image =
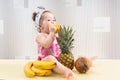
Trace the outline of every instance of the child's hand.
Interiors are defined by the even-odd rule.
[[[56,31],[55,27],[53,26],[55,25],[51,26],[50,25],[49,30],[50,32],[55,33]]]

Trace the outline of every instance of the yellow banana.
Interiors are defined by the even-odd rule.
[[[24,72],[27,77],[34,77],[35,75],[35,74],[31,69],[31,68],[33,64],[33,62],[27,62],[29,63],[25,64],[24,68]]]
[[[35,72],[35,74],[38,76],[47,76],[51,74],[52,74],[52,70],[46,70],[35,68],[33,65],[31,69]]]
[[[54,25],[54,26],[56,29],[56,33],[58,33],[60,29],[60,26],[57,24]]]
[[[51,69],[55,68],[56,64],[55,62],[51,61],[43,61],[37,60],[33,62],[33,66],[40,69]]]

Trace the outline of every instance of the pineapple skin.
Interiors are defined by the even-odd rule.
[[[74,67],[74,58],[72,53],[61,53],[58,58],[58,61],[62,64],[68,68],[72,70]]]

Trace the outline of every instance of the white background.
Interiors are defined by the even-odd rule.
[[[17,2],[15,3],[14,4],[14,0],[0,0],[0,20],[3,20],[4,24],[4,34],[0,36],[0,58],[2,59],[21,58],[32,58],[36,57],[37,53],[37,46],[35,42],[35,38],[37,34],[37,32],[34,26],[34,24],[32,20],[32,14],[37,6],[44,6],[48,9],[51,10],[56,17],[59,24],[69,25],[73,26],[73,28],[75,31],[75,36],[74,34],[75,42],[74,41],[75,48],[73,49],[73,53],[76,59],[79,56],[91,56],[98,55],[102,60],[102,58],[111,59],[120,59],[120,53],[119,55],[120,49],[120,23],[119,25],[120,17],[120,8],[119,10],[120,4],[120,0],[80,0],[82,1],[81,6],[77,6],[76,0],[73,1],[75,1],[73,5],[70,4],[68,7],[68,3],[64,2],[66,0],[28,0],[28,8],[24,7],[23,8],[23,4],[24,0],[18,0],[22,2],[18,6],[16,6]],[[110,17],[110,32],[94,32],[94,19],[97,17]]]

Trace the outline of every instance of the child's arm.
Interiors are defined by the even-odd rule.
[[[36,42],[40,45],[46,48],[49,48],[51,45],[54,39],[55,35],[54,33],[50,32],[50,33],[46,38],[45,34],[42,33],[36,37]]]

